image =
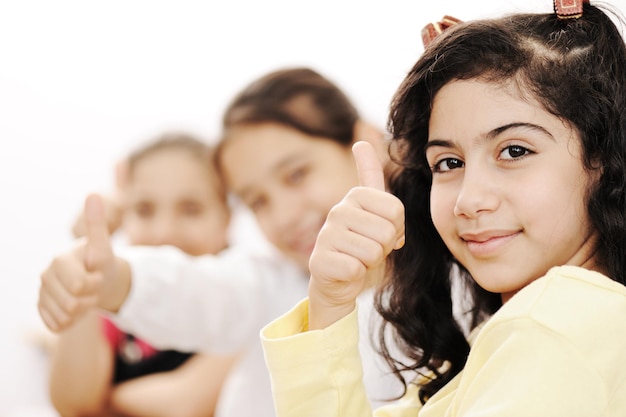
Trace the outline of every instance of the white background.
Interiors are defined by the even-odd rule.
[[[384,127],[390,96],[423,49],[420,32],[424,25],[450,14],[463,20],[518,11],[551,11],[552,0],[456,0],[427,2],[423,0],[320,0],[304,2],[296,0],[154,1],[150,0],[70,1],[0,0],[0,362],[0,416],[35,415],[36,410],[46,406],[46,364],[44,354],[24,341],[26,332],[42,328],[36,309],[39,275],[54,255],[71,246],[69,228],[87,192],[111,189],[113,163],[137,144],[165,129],[184,129],[213,140],[217,135],[221,111],[233,94],[258,75],[282,66],[309,65],[338,83],[354,101],[364,117]],[[613,4],[626,13],[626,0],[612,0]]]

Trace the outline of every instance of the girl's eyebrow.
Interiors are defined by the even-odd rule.
[[[548,136],[554,140],[554,136],[547,130],[542,126],[531,123],[519,122],[515,122],[494,129],[487,133],[486,139],[491,140],[506,131],[511,129],[524,128],[531,130],[535,130],[540,132]]]
[[[543,127],[532,123],[520,122],[516,122],[514,123],[510,123],[496,128],[488,132],[485,136],[485,140],[492,140],[501,134],[508,130],[512,129],[525,128],[525,129],[538,131],[547,136],[553,140],[555,140],[553,135],[547,130]],[[430,147],[438,146],[443,147],[453,147],[453,141],[449,140],[439,139],[434,139],[427,142],[424,149],[425,153]]]
[[[424,153],[426,153],[430,147],[434,147],[436,146],[441,147],[445,147],[449,148],[453,146],[452,141],[448,140],[439,139],[435,139],[433,140],[429,140],[425,145],[424,149]]]

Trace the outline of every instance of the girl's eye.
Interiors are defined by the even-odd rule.
[[[250,210],[255,213],[258,212],[264,208],[267,204],[267,199],[261,196],[257,197],[255,197],[243,202],[250,208]]]
[[[201,215],[203,211],[203,207],[201,203],[194,202],[188,201],[190,202],[183,202],[180,206],[180,210],[183,215],[189,217],[197,217]]]
[[[432,167],[432,172],[436,173],[439,172],[443,172],[450,171],[454,169],[462,168],[464,166],[464,162],[462,160],[455,158],[445,158],[436,162]]]
[[[139,203],[134,206],[134,210],[136,214],[139,218],[145,218],[143,219],[149,218],[153,216],[155,211],[154,205],[151,204],[146,202],[143,202]]]
[[[519,145],[511,145],[506,147],[501,151],[500,155],[502,159],[509,160],[518,159],[524,157],[532,152],[528,149]]]
[[[292,185],[299,184],[303,180],[306,175],[308,170],[305,168],[299,168],[287,174],[286,181],[287,183]]]

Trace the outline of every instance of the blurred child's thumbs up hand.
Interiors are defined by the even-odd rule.
[[[116,259],[112,250],[102,198],[97,195],[89,195],[85,202],[84,214],[86,229],[86,236],[75,249],[54,258],[50,264],[42,274],[38,306],[40,315],[47,327],[53,331],[60,331],[71,325],[89,309],[103,305],[103,300],[112,290],[107,288],[107,281],[112,283],[117,269]]]
[[[352,147],[358,170],[359,186],[349,191],[342,201],[332,208],[318,236],[309,264],[311,279],[309,286],[309,330],[324,328],[348,314],[354,309],[356,297],[371,283],[380,281],[384,272],[385,259],[390,252],[403,246],[404,242],[404,207],[399,199],[385,191],[385,184],[382,167],[372,146],[366,142],[358,142]]]
[[[105,211],[104,202],[101,196],[93,194],[87,197],[84,208],[85,228],[86,243],[84,259],[86,270],[90,272],[96,272],[107,266],[106,262],[113,256],[112,251],[107,221],[105,215]]]

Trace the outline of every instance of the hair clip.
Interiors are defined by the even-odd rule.
[[[583,3],[589,3],[589,0],[553,0],[554,10],[556,14],[559,19],[573,19],[580,18],[583,13]]]
[[[424,47],[428,46],[434,39],[444,31],[450,27],[454,25],[462,22],[462,21],[449,15],[445,15],[441,21],[434,23],[430,23],[423,28],[421,33]]]

